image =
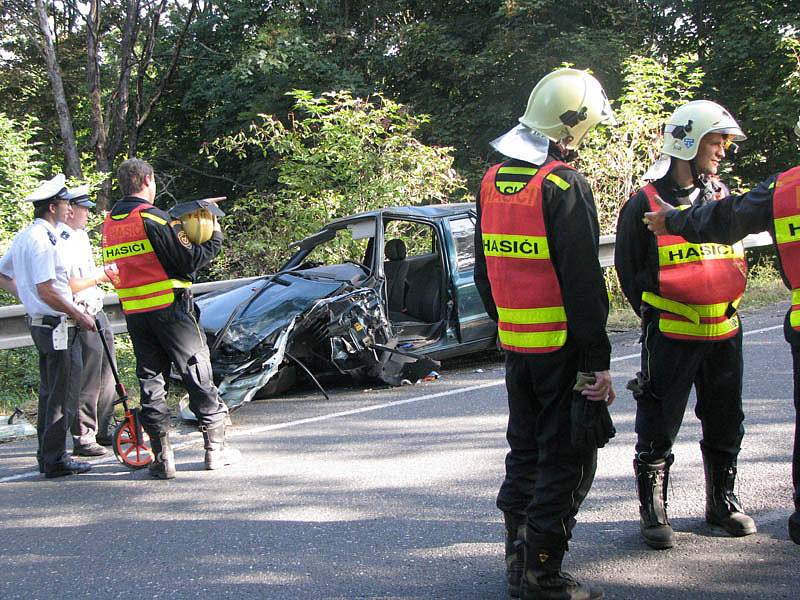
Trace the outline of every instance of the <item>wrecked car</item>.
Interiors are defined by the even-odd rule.
[[[278,272],[198,299],[200,323],[208,338],[215,380],[228,407],[237,407],[255,397],[273,395],[289,389],[300,378],[310,379],[324,391],[321,381],[332,375],[348,375],[358,380],[370,380],[396,385],[421,379],[438,366],[438,359],[495,347],[496,327],[485,312],[473,281],[475,208],[473,203],[380,209],[332,221],[316,233],[291,245],[295,252]]]

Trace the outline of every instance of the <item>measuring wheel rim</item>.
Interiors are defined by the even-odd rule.
[[[113,450],[116,457],[119,462],[133,469],[140,469],[149,465],[153,459],[152,453],[147,443],[149,440],[146,433],[142,432],[142,439],[137,439],[137,437],[135,429],[128,420],[123,420],[115,429],[113,441]]]

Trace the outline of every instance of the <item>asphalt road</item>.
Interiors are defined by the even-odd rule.
[[[35,472],[34,445],[31,440],[0,445],[0,598],[29,600],[57,598],[474,599],[505,598],[501,516],[493,502],[503,471],[506,412],[502,365],[494,354],[446,365],[438,381],[394,389],[338,388],[327,402],[312,391],[248,405],[233,415],[232,440],[246,455],[243,464],[221,471],[203,471],[201,438],[187,429],[177,437],[178,478],[168,482],[150,480],[144,472],[131,472],[111,459],[99,460],[90,474],[46,481]],[[729,599],[800,598],[800,547],[789,541],[785,522],[791,511],[790,466],[793,416],[790,355],[781,333],[784,305],[745,315],[745,408],[747,433],[740,459],[739,495],[760,529],[756,535],[737,539],[718,536],[703,520],[704,494],[698,423],[690,406],[675,449],[670,508],[678,545],[669,551],[653,551],[639,541],[637,504],[632,473],[634,403],[623,384],[637,371],[639,347],[633,334],[615,334],[613,372],[619,397],[612,410],[619,434],[600,454],[596,481],[579,516],[565,569],[604,588],[607,599]]]

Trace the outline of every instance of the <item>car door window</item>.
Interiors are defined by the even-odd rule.
[[[475,225],[473,219],[469,217],[461,217],[450,220],[450,226],[456,250],[456,257],[457,267],[459,271],[465,271],[473,269],[475,261],[474,234]]]

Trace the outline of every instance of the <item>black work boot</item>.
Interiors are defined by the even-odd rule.
[[[526,516],[505,512],[504,514],[505,530],[505,558],[507,587],[509,596],[517,599],[520,595],[520,588],[524,563],[524,543]]]
[[[521,585],[520,600],[598,600],[604,597],[602,591],[577,582],[572,576],[560,570],[566,546],[565,540],[539,534],[534,534],[529,529],[526,533],[524,564],[524,572]]]
[[[636,477],[637,488],[640,505],[640,530],[645,542],[654,549],[667,549],[674,546],[674,533],[669,521],[667,513],[667,491],[669,476],[669,469],[674,459],[671,454],[667,460],[662,460],[652,463],[648,463],[635,458],[633,464]]]
[[[201,429],[204,438],[205,456],[204,462],[206,470],[212,470],[236,463],[241,459],[241,453],[236,449],[227,446],[225,435],[225,424],[221,423],[212,428],[203,426]]]
[[[174,455],[167,432],[155,434],[149,434],[151,447],[154,457],[154,459],[148,467],[149,474],[153,477],[159,479],[172,479],[176,477],[176,472]]]
[[[734,487],[737,471],[735,459],[729,458],[723,461],[714,461],[703,451],[703,456],[706,485],[706,507],[705,516],[707,523],[723,528],[729,535],[736,537],[746,536],[755,533],[757,529],[753,519],[743,512],[741,504],[734,492]]]

